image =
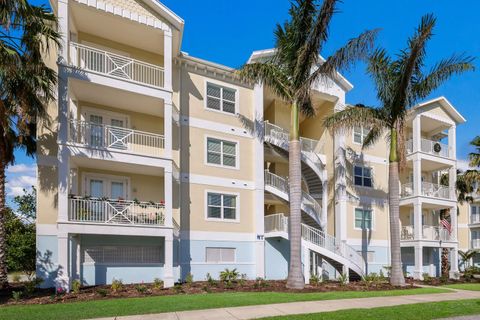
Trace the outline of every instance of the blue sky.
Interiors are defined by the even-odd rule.
[[[476,65],[480,67],[480,24],[477,19],[480,8],[480,1],[474,0],[453,1],[447,0],[408,0],[396,1],[374,0],[345,0],[339,6],[339,13],[334,17],[331,25],[329,41],[321,54],[327,56],[350,39],[367,29],[382,28],[376,43],[393,55],[406,45],[406,40],[418,24],[422,15],[432,12],[438,19],[435,34],[428,47],[428,58],[426,62],[428,67],[440,59],[449,56],[455,52],[464,52],[477,58]],[[239,67],[246,61],[252,51],[273,47],[273,30],[276,23],[286,21],[289,4],[289,0],[246,0],[238,1],[216,0],[163,0],[162,2],[185,20],[185,29],[182,50],[194,56],[233,67]],[[454,78],[435,91],[431,97],[444,95],[468,121],[457,128],[457,150],[459,159],[465,159],[470,149],[468,142],[476,135],[480,135],[480,70]],[[371,80],[365,73],[364,64],[359,64],[354,68],[343,74],[355,87],[347,96],[347,102],[375,105],[376,99]],[[11,196],[33,181],[35,176],[34,160],[26,157],[18,151],[16,167],[7,172],[8,184],[7,191]],[[41,0],[35,0],[34,3],[48,3]]]

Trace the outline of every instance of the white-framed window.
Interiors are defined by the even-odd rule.
[[[238,194],[230,194],[207,191],[209,192],[206,192],[207,202],[206,216],[208,220],[239,221],[238,198]]]
[[[206,162],[207,164],[220,166],[232,168],[238,168],[238,161],[237,156],[238,142],[224,140],[211,137],[206,137]]]
[[[235,248],[213,247],[206,247],[206,249],[205,262],[210,263],[234,263],[235,261]]]
[[[354,185],[356,186],[369,187],[373,187],[372,180],[372,170],[371,168],[355,165],[354,168]]]
[[[83,190],[84,195],[87,195],[92,197],[99,198],[106,197],[110,199],[127,199],[129,195],[128,189],[129,187],[129,178],[125,177],[101,174],[93,173],[85,173],[83,181],[84,181]]]
[[[480,223],[480,205],[478,204],[471,204],[470,207],[471,219],[471,223]]]
[[[355,208],[354,217],[354,225],[355,229],[367,229],[372,230],[373,228],[373,211],[369,209],[357,208]]]
[[[206,107],[209,109],[223,112],[231,114],[236,114],[237,96],[237,90],[209,82],[206,82]]]
[[[353,142],[357,144],[363,144],[365,139],[369,133],[370,131],[371,130],[362,126],[355,126],[353,130]]]
[[[365,251],[367,252],[361,251],[357,251],[358,254],[365,258],[365,255],[367,259],[366,259],[368,263],[374,263],[375,261],[375,251]]]

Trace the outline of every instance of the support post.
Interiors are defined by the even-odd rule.
[[[70,252],[69,233],[60,233],[57,235],[58,255],[58,271],[57,276],[55,280],[55,286],[56,290],[63,290],[67,292],[70,290],[70,268],[69,263],[70,259],[69,258]]]
[[[414,234],[414,240],[416,241],[420,241],[423,239],[423,235],[422,214],[422,205],[419,201],[414,204],[414,218],[413,220],[414,224],[413,228]]]
[[[173,110],[172,101],[165,101],[164,104],[164,155],[167,159],[172,157],[173,133]]]
[[[70,154],[68,149],[64,145],[59,145],[58,162],[58,171],[57,169],[58,177],[58,203],[57,207],[58,209],[58,213],[57,220],[61,222],[68,221],[68,212],[69,208],[68,203],[69,183],[70,169],[69,160]]]
[[[164,251],[165,255],[164,272],[164,288],[169,288],[174,286],[173,267],[173,229],[172,232],[165,237],[164,244],[165,244]]]
[[[413,275],[414,279],[421,280],[423,280],[423,247],[420,245],[415,245],[414,249],[415,253],[415,265]]]
[[[164,86],[165,90],[170,91],[172,91],[172,76],[173,72],[172,67],[172,32],[171,30],[164,30]]]
[[[413,135],[412,139],[413,145],[413,152],[417,152],[421,151],[421,115],[416,115],[413,120]]]
[[[459,279],[458,259],[458,247],[456,246],[450,250],[450,268],[449,277],[452,279]]]

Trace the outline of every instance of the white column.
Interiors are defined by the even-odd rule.
[[[456,246],[450,250],[450,268],[449,277],[452,279],[457,279],[459,278],[458,259],[458,247]]]
[[[65,67],[60,66],[58,74],[58,118],[57,141],[60,143],[66,143],[68,139],[68,120],[69,108],[68,77],[65,71]]]
[[[347,205],[346,182],[346,167],[345,134],[340,132],[334,134],[334,155],[335,159],[333,168],[335,176],[335,218],[335,236],[342,241],[347,241]],[[343,99],[340,99],[335,107],[336,112],[340,111],[344,109]]]
[[[451,229],[451,233],[450,235],[453,241],[458,241],[457,235],[458,233],[458,224],[457,220],[458,220],[457,212],[457,208],[458,207],[454,206],[450,208],[450,215]]]
[[[58,156],[58,165],[57,169],[58,179],[58,206],[57,204],[58,212],[58,221],[68,221],[68,205],[69,181],[70,171],[69,160],[70,154],[68,149],[64,145],[59,145]]]
[[[420,202],[416,202],[415,204],[414,202],[414,220],[413,218],[414,227],[413,225],[414,231],[414,238],[417,242],[418,241],[422,240],[423,236],[422,214],[422,205]]]
[[[69,42],[69,9],[68,0],[58,0],[58,10],[57,14],[58,20],[58,29],[60,33],[62,46],[59,49],[58,55],[59,55],[60,62],[66,63],[68,58]]]
[[[449,154],[450,158],[456,159],[456,125],[452,126],[448,129],[448,136]]]
[[[165,246],[164,250],[165,256],[164,271],[164,275],[163,279],[164,283],[164,288],[174,287],[173,266],[173,230],[172,233],[171,233],[165,237]]]
[[[303,256],[304,278],[305,284],[309,284],[310,278],[310,254],[309,250],[306,246],[302,245],[303,251]]]
[[[172,205],[173,199],[173,172],[171,162],[164,170],[164,203],[165,209],[164,207],[165,217],[165,227],[173,227],[173,203]]]
[[[172,116],[173,110],[172,101],[165,101],[164,104],[164,156],[167,158],[171,158],[172,156],[173,131],[172,127],[173,123],[173,114]]]
[[[414,279],[423,280],[423,247],[420,245],[415,245],[414,252],[415,250],[415,264],[414,271],[413,275]]]
[[[254,88],[253,100],[255,113],[254,114],[254,151],[252,160],[255,164],[254,171],[255,169],[255,203],[254,208],[256,237],[255,246],[256,268],[256,277],[265,278],[265,259],[264,226],[264,148],[263,139],[264,133],[263,110],[263,85],[256,84]]]
[[[416,196],[421,196],[422,194],[422,169],[421,160],[418,154],[414,154],[413,167],[413,179],[412,184],[415,197]]]
[[[347,277],[346,279],[346,283],[349,283],[349,266],[347,265],[343,265],[342,268],[342,276],[346,276]]]
[[[69,237],[68,233],[59,233],[57,237],[58,249],[58,270],[57,277],[55,280],[55,285],[56,289],[62,289],[69,292],[70,285],[70,281],[69,250],[70,245],[69,242]]]
[[[421,115],[416,115],[413,120],[413,135],[412,139],[413,143],[413,152],[417,152],[421,150]]]
[[[325,179],[322,183],[322,218],[321,216],[322,222],[321,220],[323,227],[326,232],[328,228],[328,181],[326,177],[327,176],[326,171],[326,169],[324,169],[325,173]]]
[[[171,30],[165,30],[164,33],[164,88],[169,91],[172,91],[172,58],[172,34]]]

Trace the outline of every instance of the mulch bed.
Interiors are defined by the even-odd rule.
[[[23,296],[19,301],[15,301],[12,297],[12,291],[24,291],[23,285],[19,283],[11,284],[10,288],[0,291],[0,304],[4,305],[25,304],[47,304],[112,299],[119,298],[174,295],[197,294],[232,292],[286,292],[299,293],[345,291],[377,291],[401,289],[410,289],[417,288],[413,282],[409,283],[406,287],[395,287],[386,282],[353,282],[343,285],[337,282],[326,281],[315,285],[306,285],[305,289],[301,290],[290,290],[285,287],[287,281],[267,281],[263,280],[259,281],[246,280],[234,283],[230,286],[219,281],[215,283],[210,283],[206,281],[200,281],[189,284],[177,284],[174,288],[162,289],[155,288],[153,284],[133,285],[135,284],[124,284],[121,290],[117,292],[113,292],[110,286],[102,286],[82,287],[79,293],[75,293],[55,294],[54,289],[37,289],[33,294],[28,297]]]

